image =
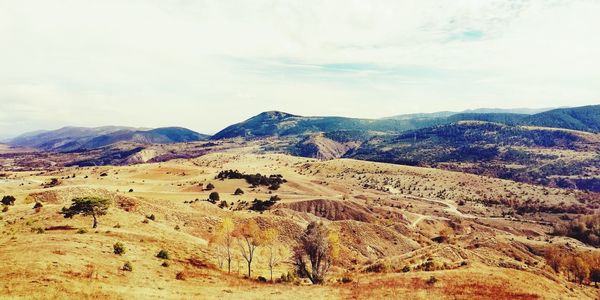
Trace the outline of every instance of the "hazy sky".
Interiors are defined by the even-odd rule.
[[[216,0],[212,1],[107,1],[0,0],[0,137],[38,129],[54,129],[68,125],[86,126],[119,125],[147,127],[182,126],[210,134],[231,123],[240,121],[264,110],[281,110],[302,115],[340,115],[360,117],[381,117],[405,113],[488,107],[538,107],[571,106],[600,103],[600,1],[499,1],[475,0],[309,1]]]

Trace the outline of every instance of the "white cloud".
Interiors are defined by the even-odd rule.
[[[457,110],[485,106],[503,107],[520,106],[542,107],[598,103],[600,98],[600,37],[596,32],[600,25],[600,1],[491,1],[470,0],[448,1],[232,1],[54,1],[0,0],[0,136],[47,127],[70,125],[96,126],[110,124],[152,127],[174,125],[184,126],[204,132],[212,132],[263,110],[278,109],[301,114],[335,114],[365,117],[377,117],[415,111]]]

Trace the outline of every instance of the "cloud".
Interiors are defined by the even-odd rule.
[[[447,1],[311,1],[232,1],[73,1],[7,1],[0,1],[0,44],[9,46],[0,48],[0,136],[30,130],[68,125],[96,126],[110,124],[148,127],[178,125],[209,133],[264,110],[278,109],[308,115],[333,114],[364,117],[376,117],[417,111],[456,110],[486,106],[503,107],[521,106],[540,107],[598,103],[600,80],[600,38],[597,34],[600,1],[524,1],[469,0]]]

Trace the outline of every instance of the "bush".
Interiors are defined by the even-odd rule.
[[[135,190],[131,189],[128,189],[130,190],[127,192],[131,193]]]
[[[351,283],[353,281],[352,278],[351,278],[347,276],[344,276],[337,281],[344,284],[348,283]]]
[[[10,195],[3,196],[1,203],[7,206],[10,205],[14,205],[16,198],[15,197]]]
[[[409,273],[411,269],[410,266],[407,265],[402,268],[402,272],[407,273],[408,271]]]
[[[84,234],[88,232],[86,229],[82,228],[81,228],[76,232],[79,234]]]
[[[209,191],[214,189],[215,187],[212,183],[208,183],[205,189]]]
[[[36,202],[33,207],[33,209],[41,209],[43,206],[44,205],[40,202]]]
[[[165,261],[160,265],[163,267],[169,267],[169,263],[166,261]]]
[[[43,228],[39,227],[35,228],[31,228],[31,232],[34,232],[38,234],[42,234],[46,231]]]
[[[152,214],[148,216],[145,217],[148,219],[154,221],[156,220],[156,218],[154,214]]]
[[[257,281],[262,282],[267,282],[267,279],[266,278],[262,276],[258,276],[257,279]]]
[[[129,262],[127,262],[123,265],[122,270],[125,271],[132,272],[133,270],[132,264]]]
[[[2,210],[2,212],[7,212],[9,210],[8,206],[4,206]]]
[[[209,202],[213,203],[214,204],[221,199],[220,198],[220,197],[218,192],[211,192],[209,196]]]
[[[160,250],[156,256],[158,258],[164,259],[166,260],[170,259],[170,257],[167,251],[163,249],[161,250]]]
[[[114,254],[119,255],[121,255],[125,253],[126,251],[125,246],[120,242],[118,242],[114,244],[113,247]]]
[[[426,281],[427,284],[432,285],[436,283],[437,281],[438,283],[438,279],[436,277],[432,276]]]
[[[183,271],[181,271],[176,274],[176,279],[179,280],[185,280],[187,277],[186,273]]]
[[[223,209],[229,207],[229,204],[225,201],[224,200],[220,202],[218,206],[219,208]]]
[[[241,188],[237,188],[234,193],[234,195],[243,195],[244,193],[244,192]]]

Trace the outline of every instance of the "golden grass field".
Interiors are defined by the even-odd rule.
[[[592,252],[575,240],[550,236],[550,226],[536,219],[503,217],[498,208],[491,208],[472,200],[459,207],[459,200],[486,198],[494,195],[521,199],[540,198],[549,203],[576,203],[578,193],[467,174],[431,169],[340,159],[325,161],[274,154],[260,155],[240,151],[209,154],[198,158],[146,164],[61,169],[53,172],[8,172],[6,177],[0,178],[0,194],[16,196],[16,203],[0,215],[0,298],[45,299],[446,299],[596,299],[600,295],[594,287],[574,284],[551,272],[543,259],[534,251],[550,244],[568,244]],[[340,233],[342,255],[323,286],[298,283],[259,283],[254,278],[269,274],[261,248],[253,265],[252,279],[243,278],[245,264],[238,258],[234,260],[232,275],[219,268],[214,249],[209,242],[224,217],[232,217],[236,223],[253,217],[262,228],[277,228],[281,234],[277,243],[290,251],[296,238],[311,220],[320,220]],[[113,202],[108,214],[99,218],[99,228],[91,229],[91,217],[76,216],[67,220],[58,212],[76,197],[89,195],[105,197]],[[222,199],[234,203],[268,198],[276,193],[282,200],[270,210],[263,213],[222,209],[206,201],[209,193],[202,188],[211,182]],[[280,174],[288,181],[277,191],[269,191],[266,187],[250,188],[244,180],[215,180],[217,173],[228,168],[247,173]],[[171,255],[168,268],[155,255],[163,248]],[[275,268],[276,277],[292,269],[291,264],[285,262]],[[114,255],[113,244],[117,242],[124,243],[126,254]],[[429,271],[414,269],[427,261],[432,261],[436,269]],[[442,232],[448,233],[449,240],[442,244],[431,240]],[[365,272],[366,267],[378,264],[384,266],[383,272]],[[60,185],[46,188],[42,186],[53,178],[59,179]],[[121,271],[121,267],[128,260],[134,268],[132,272]],[[337,283],[341,277],[350,277],[351,283]],[[244,189],[244,195],[233,196],[237,187]],[[36,201],[44,204],[37,212],[32,208]],[[411,266],[411,272],[401,272],[402,266]],[[145,221],[152,213],[156,217],[154,221]],[[438,280],[434,283],[428,282],[432,276]]]

